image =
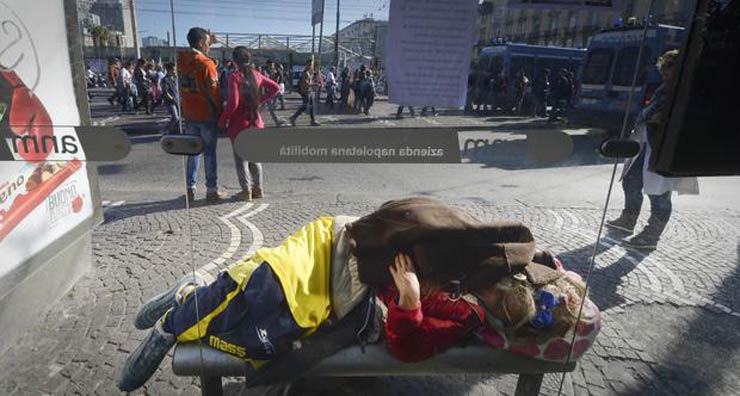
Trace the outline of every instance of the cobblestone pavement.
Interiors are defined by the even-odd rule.
[[[146,334],[133,328],[133,315],[141,302],[171,284],[184,273],[208,263],[222,268],[247,253],[250,247],[274,244],[317,216],[327,214],[363,214],[373,210],[381,200],[309,202],[295,198],[270,198],[248,205],[234,202],[193,208],[189,213],[176,203],[151,212],[129,204],[109,210],[106,221],[94,233],[94,268],[0,360],[0,395],[53,394],[117,394],[114,383],[125,358]],[[594,346],[582,359],[575,372],[566,376],[564,393],[579,395],[640,394],[714,394],[719,395],[740,394],[738,370],[740,363],[740,297],[736,291],[740,280],[737,252],[740,223],[738,213],[677,211],[658,250],[647,255],[624,249],[609,235],[597,249],[598,255],[591,277],[591,296],[604,312],[605,328]],[[488,202],[450,202],[483,219],[517,219],[531,226],[540,246],[559,252],[568,266],[585,275],[601,215],[599,209],[517,205],[498,206]],[[304,380],[297,383],[291,394],[468,394],[477,395],[514,394],[515,377],[453,376],[449,377]],[[199,394],[197,380],[173,376],[168,358],[143,391],[150,395]],[[259,394],[261,390],[243,390],[238,379],[226,385],[227,394]],[[546,376],[545,394],[557,394],[559,376]],[[193,249],[186,243],[192,225]]]
[[[526,151],[515,155],[509,162],[478,165],[379,165],[269,164],[266,168],[268,198],[248,204],[234,202],[205,206],[200,195],[191,211],[184,210],[181,159],[163,156],[155,140],[136,140],[128,159],[100,167],[102,198],[109,201],[105,223],[96,228],[93,236],[94,262],[87,274],[0,359],[0,395],[69,394],[118,395],[115,382],[125,358],[147,334],[133,328],[133,317],[141,302],[167,288],[185,273],[201,266],[216,272],[262,245],[271,246],[320,214],[367,214],[385,200],[410,195],[429,195],[452,203],[481,218],[521,220],[532,228],[540,247],[558,252],[569,267],[585,276],[594,247],[604,195],[611,169],[594,160],[593,147],[583,147],[577,160],[553,169],[523,169],[510,164],[526,161]],[[740,395],[740,291],[740,206],[737,202],[737,179],[702,180],[702,196],[677,199],[673,216],[658,250],[647,255],[621,247],[618,236],[606,234],[597,248],[596,263],[591,274],[591,297],[603,311],[605,326],[595,345],[581,360],[574,372],[565,376],[563,395],[627,395]],[[517,378],[507,375],[499,377],[473,376],[300,380],[290,394],[405,395],[512,395]],[[173,376],[168,357],[142,392],[151,395],[199,395],[198,380]],[[380,102],[374,119],[348,115],[324,124],[390,127],[393,106]],[[218,144],[220,186],[233,193],[236,189],[229,144]],[[464,125],[488,121],[484,118],[450,116],[407,119],[397,126],[423,126],[437,122]],[[258,395],[265,389],[244,390],[239,379],[230,379],[225,388],[228,395]],[[557,394],[561,376],[547,375],[542,393]],[[132,116],[115,120],[97,105],[98,120],[132,124]],[[621,198],[616,191],[612,207],[619,207]]]

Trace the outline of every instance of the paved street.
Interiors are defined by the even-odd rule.
[[[490,138],[507,137],[503,149],[469,163],[449,165],[265,164],[267,198],[249,203],[232,201],[206,206],[202,187],[192,208],[185,209],[182,159],[163,154],[156,135],[167,118],[116,114],[99,95],[93,102],[94,119],[101,124],[121,126],[131,134],[132,150],[126,160],[99,166],[106,221],[94,231],[94,263],[85,277],[0,359],[0,395],[55,394],[118,394],[114,384],[124,360],[146,334],[133,328],[133,318],[140,303],[166,288],[187,272],[200,267],[216,272],[261,246],[271,246],[319,215],[366,214],[388,199],[417,195],[442,199],[484,220],[519,220],[530,226],[540,247],[559,253],[568,267],[586,276],[614,165],[597,157],[596,149],[603,136],[599,131],[568,129],[510,116],[473,117],[440,108],[441,116],[394,119],[395,107],[380,100],[370,116],[327,114],[318,116],[324,128],[427,126],[491,126]],[[607,234],[596,248],[597,258],[591,273],[591,297],[603,312],[605,329],[572,374],[566,374],[562,394],[573,395],[727,395],[740,394],[740,237],[740,178],[703,178],[700,196],[674,196],[674,214],[657,251],[647,254],[622,247],[618,236]],[[290,394],[403,395],[512,395],[517,378],[507,375],[499,377],[469,376],[301,380]],[[540,166],[529,157],[527,146],[538,134],[563,133],[573,140],[574,153],[565,160]],[[143,391],[150,395],[199,395],[198,380],[173,376],[169,357]],[[239,191],[227,137],[219,141],[219,185],[231,194]],[[229,395],[258,395],[265,389],[244,390],[238,379],[231,379],[225,388]],[[615,183],[607,217],[615,217],[623,204],[621,187]],[[561,376],[546,375],[543,394],[556,394]],[[298,103],[290,97],[287,110],[278,113],[286,119]],[[649,205],[646,201],[640,226],[644,225]]]

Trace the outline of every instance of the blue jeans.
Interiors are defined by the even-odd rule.
[[[179,132],[179,114],[178,107],[176,103],[167,103],[167,109],[171,117],[170,121],[165,128],[166,133],[175,134]]]
[[[216,151],[218,139],[218,128],[215,122],[194,122],[188,121],[186,129],[187,134],[201,136],[204,140],[204,147],[203,154],[205,165],[206,184],[207,192],[213,192],[217,191],[217,164]],[[189,156],[187,163],[186,180],[188,189],[194,190],[196,186],[199,163],[199,156]]]
[[[625,212],[630,215],[639,216],[643,201],[643,170],[645,158],[645,149],[643,149],[623,179],[622,184],[625,196]],[[661,231],[670,218],[672,213],[671,190],[661,195],[648,195],[651,205],[651,214],[648,223]]]

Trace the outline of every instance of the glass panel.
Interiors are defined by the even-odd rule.
[[[678,196],[667,191],[695,193],[693,179],[666,188],[649,169],[649,150],[668,147],[665,106],[674,105],[666,78],[684,85],[692,58],[665,54],[675,48],[682,54],[694,21],[712,20],[715,40],[732,35],[738,2],[705,2],[695,18],[693,1],[564,2],[403,0],[362,2],[197,0],[49,0],[48,12],[27,1],[1,0],[15,13],[0,12],[0,126],[13,155],[25,161],[3,162],[0,183],[0,231],[13,219],[9,202],[77,166],[88,172],[59,185],[27,230],[16,227],[0,243],[1,254],[25,265],[0,275],[0,333],[15,335],[0,340],[0,394],[116,394],[123,374],[123,389],[152,394],[195,394],[224,380],[225,394],[251,394],[256,380],[266,376],[292,384],[269,389],[284,394],[512,394],[530,378],[543,394],[737,394],[737,258],[738,178],[701,178],[702,195]],[[30,157],[21,136],[40,136],[81,123],[88,105],[96,124],[122,127],[133,141],[130,155],[117,163],[98,163]],[[200,136],[205,149],[199,159],[164,154],[161,134]],[[605,138],[631,138],[643,152],[632,167],[599,154]],[[156,331],[136,329],[136,314],[156,295],[170,311]],[[61,22],[72,13],[81,15],[74,34],[85,56],[64,58]],[[400,213],[384,203],[410,197],[423,198]],[[146,61],[126,74],[108,59]],[[89,231],[81,245],[67,231],[85,223]],[[533,367],[548,367],[543,378],[502,373],[531,372]],[[149,366],[149,372],[126,372],[126,361]],[[367,375],[345,379],[313,377],[320,370],[329,375]],[[397,253],[409,254],[411,265],[394,264]],[[384,330],[385,336],[372,343],[367,329]],[[54,234],[52,251],[34,248]],[[669,62],[678,68],[673,77],[658,68]],[[371,302],[387,315],[372,315],[364,304]],[[416,212],[421,222],[398,232]],[[76,98],[72,80],[89,88]],[[189,275],[201,289],[179,281]],[[370,215],[346,228],[339,223]],[[427,369],[405,363],[424,359]],[[15,39],[30,32],[35,43]],[[315,362],[317,371],[297,380]],[[139,110],[125,109],[133,96]],[[37,261],[16,259],[22,252]],[[380,207],[393,213],[378,217]]]
[[[149,27],[136,24],[138,14],[133,1],[56,0],[43,2],[5,0],[0,3],[0,132],[0,256],[4,257],[0,269],[0,388],[1,394],[115,394],[126,360],[150,333],[136,328],[153,326],[162,314],[161,308],[145,318],[139,315],[141,304],[177,282],[191,267],[191,230],[186,208],[183,158],[164,153],[159,142],[164,133],[179,133],[177,122],[171,122],[172,101],[165,96],[165,64],[171,61],[172,43],[147,39]],[[150,393],[169,393],[157,373],[148,387]],[[2,155],[9,148],[15,162]]]
[[[583,72],[583,76],[581,82],[584,84],[604,84],[608,81],[611,70],[613,55],[614,57],[614,51],[609,49],[595,49],[588,54]]]
[[[628,47],[620,50],[616,59],[614,74],[612,78],[612,84],[620,86],[631,86],[634,82],[638,85],[644,84],[647,72],[647,66],[652,58],[649,47],[643,47],[641,55],[639,47]],[[638,56],[641,56],[641,62],[640,70],[636,81],[634,81],[635,69],[635,65],[637,64]]]

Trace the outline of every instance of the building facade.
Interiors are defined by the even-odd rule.
[[[484,46],[496,42],[509,42],[582,48],[587,47],[589,37],[603,29],[613,27],[618,20],[626,21],[631,17],[635,17],[637,21],[641,21],[648,16],[649,1],[625,0],[620,8],[608,9],[597,9],[593,7],[578,9],[563,8],[559,9],[533,8],[522,8],[510,5],[522,1],[502,0],[486,0],[479,8],[479,46]],[[650,19],[660,23],[686,27],[692,14],[693,0],[654,0]]]
[[[84,44],[87,46],[93,46],[93,41],[88,29],[97,26],[102,26],[108,29],[111,34],[111,41],[108,45],[117,47],[130,48],[134,47],[134,30],[132,21],[131,2],[127,0],[77,0],[78,17],[84,37]]]
[[[339,45],[348,49],[360,55],[374,57],[378,56],[379,51],[384,53],[385,45],[384,41],[386,36],[388,21],[378,20],[371,18],[365,18],[354,22],[339,31]],[[334,34],[330,38],[335,39]],[[379,40],[383,41],[381,44]]]

